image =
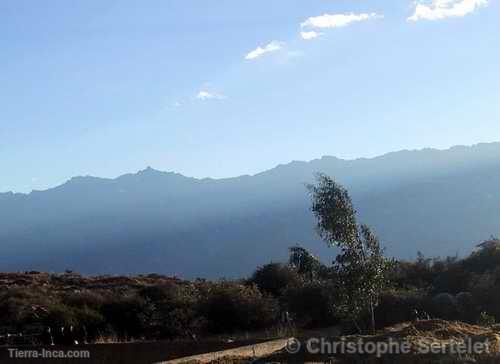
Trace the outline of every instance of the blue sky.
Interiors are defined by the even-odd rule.
[[[149,166],[197,177],[224,177],[255,173],[292,160],[308,160],[327,155],[349,158],[373,156],[396,150],[429,147],[445,148],[454,145],[500,140],[500,5],[498,0],[432,0],[426,1],[348,0],[285,0],[261,1],[223,0],[101,1],[47,1],[2,0],[0,6],[0,191],[27,191],[52,187],[78,174],[113,177]]]

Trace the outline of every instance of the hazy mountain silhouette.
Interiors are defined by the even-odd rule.
[[[480,241],[500,232],[500,142],[466,147],[456,147],[443,151],[431,149],[397,152],[371,159],[343,160],[331,156],[308,162],[292,162],[256,175],[222,179],[193,179],[178,174],[157,171],[151,168],[112,179],[77,177],[56,188],[24,194],[0,193],[0,270],[36,270],[57,271],[71,269],[85,273],[127,273],[158,272],[185,276],[226,277],[247,274],[259,264],[286,259],[288,247],[299,242],[328,261],[334,253],[317,239],[305,184],[313,181],[315,172],[324,172],[349,188],[362,221],[372,226],[381,238],[389,254],[412,259],[419,249],[429,255],[465,255]]]

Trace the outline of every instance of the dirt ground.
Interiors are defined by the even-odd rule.
[[[246,359],[234,357],[215,360],[211,364],[248,363],[301,363],[376,364],[411,364],[424,363],[428,364],[449,363],[482,363],[486,364],[500,363],[500,325],[489,327],[476,326],[460,322],[450,322],[442,320],[422,320],[403,323],[382,330],[375,335],[355,335],[339,337],[324,337],[325,342],[364,343],[396,343],[393,347],[405,343],[405,349],[400,352],[394,352],[382,353],[379,358],[375,354],[339,353],[311,354],[305,347],[312,336],[298,338],[302,348],[295,354],[291,354],[285,349],[263,358],[257,359]]]

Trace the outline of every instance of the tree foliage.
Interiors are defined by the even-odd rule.
[[[352,201],[347,190],[328,176],[319,174],[317,178],[317,184],[309,186],[312,199],[312,210],[317,220],[317,228],[320,236],[330,245],[339,248],[339,252],[333,264],[335,275],[337,279],[338,300],[337,309],[342,315],[355,321],[368,309],[371,315],[372,330],[375,329],[374,310],[378,302],[379,295],[388,283],[388,273],[392,264],[384,255],[378,239],[367,225],[358,225],[356,217],[356,211],[353,206]]]

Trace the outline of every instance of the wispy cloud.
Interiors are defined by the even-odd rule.
[[[252,51],[248,53],[245,57],[246,60],[253,60],[258,58],[264,55],[269,53],[278,51],[282,49],[285,43],[276,41],[273,41],[263,47],[259,47]]]
[[[221,100],[226,99],[226,96],[223,95],[218,93],[205,90],[200,90],[196,96],[196,97],[198,100],[202,100],[204,101],[213,99],[217,100]]]
[[[370,19],[383,17],[375,13],[361,13],[359,14],[351,13],[349,14],[326,14],[319,16],[309,18],[301,24],[301,28],[318,28],[322,29],[343,27],[355,22],[365,21]]]
[[[323,35],[325,33],[321,33],[314,31],[302,31],[300,34],[302,38],[302,39],[307,40],[311,40],[319,37]]]
[[[428,20],[438,20],[450,17],[462,17],[473,12],[477,9],[488,4],[488,0],[432,0],[431,2],[426,4],[416,1],[414,14],[408,18],[409,21]]]

